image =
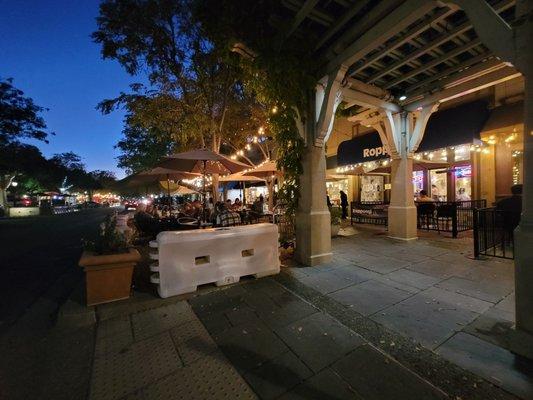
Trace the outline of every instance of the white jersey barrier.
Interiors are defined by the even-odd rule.
[[[150,254],[151,258],[157,261],[149,268],[156,273],[151,276],[151,282],[158,285],[158,293],[162,298],[196,291],[198,285],[214,283],[218,286],[239,282],[241,276],[252,275],[258,278],[279,273],[280,269],[278,250],[278,225],[267,223],[232,227],[182,231],[167,231],[159,233],[155,241],[150,242],[150,247],[157,248],[158,251]]]

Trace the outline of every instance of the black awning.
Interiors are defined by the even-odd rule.
[[[326,169],[333,169],[338,167],[337,155],[332,155],[334,156],[327,156],[326,159]]]
[[[423,139],[417,151],[429,151],[452,146],[471,143],[480,139],[480,133],[490,114],[487,101],[475,101],[437,112],[431,116],[427,125]],[[337,162],[339,166],[354,164],[387,158],[378,133],[374,131],[367,134],[342,142],[339,146],[337,153]]]
[[[519,102],[508,104],[495,108],[491,111],[490,116],[486,122],[482,130],[484,132],[507,128],[516,125],[524,124],[524,101],[519,101]]]
[[[431,116],[426,127],[425,134],[417,151],[427,151],[464,144],[471,143],[475,140],[480,140],[480,133],[490,114],[487,101],[475,101],[437,112]]]
[[[337,152],[337,164],[341,166],[386,158],[387,156],[384,152],[384,148],[381,142],[381,140],[377,131],[374,131],[367,134],[342,142],[339,146]]]

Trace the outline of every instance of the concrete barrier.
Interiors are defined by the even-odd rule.
[[[12,217],[21,217],[36,216],[40,215],[40,211],[39,207],[12,207],[10,208],[9,209],[9,216]]]
[[[278,229],[276,225],[268,223],[262,224],[188,231],[171,231],[161,232],[154,241],[150,242],[150,247],[158,251],[150,253],[150,258],[156,261],[150,268],[153,273],[150,281],[157,285],[159,294],[162,298],[196,291],[199,285],[210,283],[214,283],[219,286],[238,282],[242,276],[252,275],[257,278],[279,273],[280,269],[278,250]]]

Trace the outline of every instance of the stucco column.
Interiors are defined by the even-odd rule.
[[[392,159],[391,164],[391,199],[388,211],[388,235],[394,239],[411,240],[417,238],[416,209],[414,202],[413,185],[412,181],[413,163],[413,158],[404,154],[404,157]]]
[[[300,177],[300,197],[296,214],[296,247],[295,252],[296,260],[305,265],[312,266],[331,261],[332,256],[331,247],[331,237],[330,214],[326,202],[326,163],[324,147],[309,143],[304,150],[302,161],[303,173]]]
[[[514,233],[515,245],[515,279],[516,301],[516,327],[511,342],[511,348],[514,352],[533,359],[533,229],[533,53],[530,48],[530,41],[533,34],[533,4],[527,0],[517,1],[517,15],[524,16],[522,24],[515,29],[519,66],[525,80],[524,118],[524,128],[523,139],[524,143],[523,164],[523,192],[521,221]]]
[[[529,72],[525,77],[525,99],[524,106],[525,110],[524,121],[524,133],[523,137],[524,143],[523,164],[524,162],[523,175],[523,188],[522,211],[521,221],[519,226],[515,231],[515,276],[516,298],[516,326],[517,330],[521,330],[533,335],[533,217],[533,65],[529,64]]]

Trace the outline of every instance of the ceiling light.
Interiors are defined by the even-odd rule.
[[[399,98],[400,101],[403,101],[407,99],[407,96],[405,95],[401,95]]]

